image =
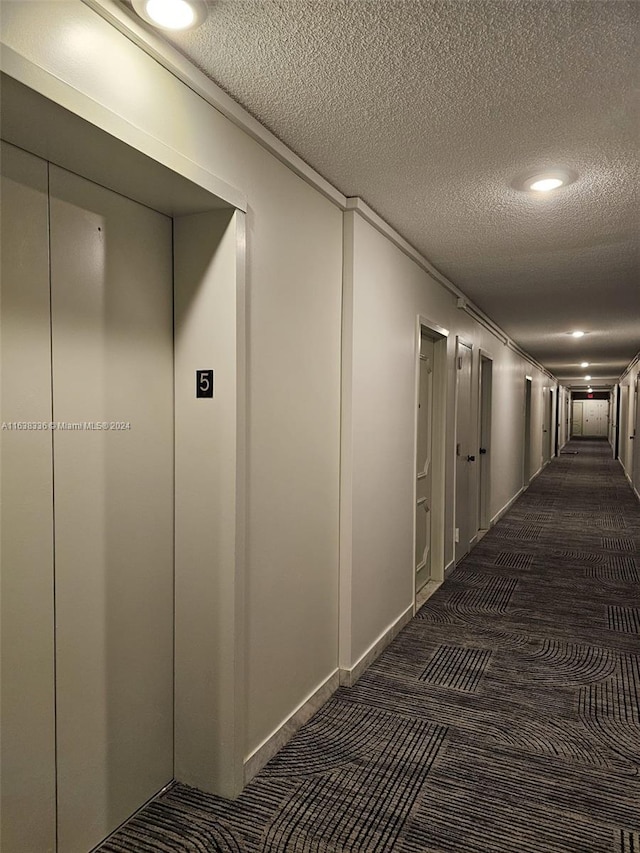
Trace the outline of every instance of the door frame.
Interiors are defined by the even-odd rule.
[[[469,348],[471,361],[470,369],[469,420],[470,431],[473,432],[472,412],[473,408],[473,376],[474,348],[472,342],[457,334],[455,344],[454,368],[455,374],[454,415],[453,431],[454,435],[453,448],[453,518],[452,539],[454,564],[457,565],[456,552],[456,545],[460,543],[456,541],[456,526],[459,530],[457,514],[457,451],[458,425],[457,421],[459,408],[459,372],[458,363],[460,346],[465,346]],[[469,535],[469,551],[472,546],[473,535]],[[470,515],[472,507],[468,505],[467,510]],[[464,556],[470,552],[466,551]],[[471,522],[470,517],[467,522]]]
[[[449,331],[434,321],[422,315],[417,315],[415,329],[414,378],[414,414],[412,508],[412,580],[415,614],[417,597],[415,585],[416,549],[416,519],[417,481],[415,473],[417,469],[418,412],[420,373],[420,348],[423,328],[434,343],[432,430],[432,455],[431,562],[431,579],[421,591],[420,598],[424,599],[424,591],[428,592],[431,581],[438,584],[444,580],[445,558],[445,515],[447,396],[447,351]]]
[[[633,442],[632,447],[632,455],[630,469],[630,477],[631,485],[637,497],[640,499],[640,444],[640,435],[639,431],[640,425],[640,373],[638,373],[635,378],[634,384],[635,404],[631,417],[630,430],[633,430],[633,437],[629,439]]]
[[[621,397],[619,383],[614,386],[613,392],[615,401],[612,406],[613,410],[612,417],[615,421],[612,425],[614,445],[613,450],[613,459],[619,459],[620,431],[620,413]]]
[[[522,474],[522,481],[524,489],[531,483],[531,428],[533,396],[533,377],[525,374],[524,379],[523,420],[523,451]]]
[[[491,487],[491,474],[490,470],[491,456],[492,408],[493,358],[491,354],[480,347],[479,354],[478,381],[478,463],[477,532],[488,530],[490,526],[491,514],[490,509]],[[483,376],[484,368],[488,368],[488,377]],[[483,448],[487,453],[482,453]]]

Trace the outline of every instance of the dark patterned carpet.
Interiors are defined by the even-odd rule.
[[[592,853],[640,853],[640,508],[606,442],[578,441],[551,463],[507,514],[479,544],[353,688],[342,688],[255,779],[236,802],[228,802],[179,784],[149,805],[101,848],[104,853],[147,851],[298,853]]]

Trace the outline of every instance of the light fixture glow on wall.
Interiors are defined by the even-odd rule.
[[[132,0],[133,7],[139,16],[152,25],[162,29],[183,31],[188,29],[192,29],[203,23],[207,14],[207,5],[202,0],[154,0]]]
[[[585,333],[586,332],[577,330],[572,332],[571,333],[572,337],[577,338],[583,337]]]
[[[586,362],[582,362],[580,366],[583,368],[590,366],[590,363],[585,361]]]
[[[584,377],[586,381],[587,381],[591,380],[591,376],[589,375],[587,375]]]

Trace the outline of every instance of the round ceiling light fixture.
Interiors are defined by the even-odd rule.
[[[583,362],[582,362],[580,366],[583,368],[590,366],[590,363],[585,361]]]
[[[543,171],[532,173],[528,173],[515,182],[516,189],[537,194],[546,194],[574,182],[577,176],[575,172],[563,167],[559,167]]]
[[[572,332],[571,331],[570,335],[575,338],[579,338],[584,336],[586,332],[578,330],[576,330]]]
[[[195,28],[203,23],[207,15],[207,6],[204,0],[156,0],[132,0],[133,8],[142,19],[156,27],[163,29],[181,31]]]
[[[587,381],[591,380],[591,376],[589,375],[585,375],[584,379]]]

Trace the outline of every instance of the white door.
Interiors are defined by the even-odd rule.
[[[542,444],[543,458],[543,462],[549,461],[551,456],[552,428],[552,396],[551,389],[545,387],[543,390],[543,439]]]
[[[433,437],[433,394],[434,372],[434,341],[423,334],[421,337],[420,350],[419,385],[417,423],[416,515],[416,548],[415,587],[417,592],[431,578],[432,535],[431,531],[432,515],[432,480],[433,470],[432,459]]]
[[[637,377],[635,384],[635,417],[629,435],[634,437],[631,441],[633,457],[632,462],[632,468],[633,472],[632,479],[635,490],[640,495],[640,394],[640,377]]]
[[[607,400],[601,400],[587,399],[582,402],[582,435],[586,437],[606,437],[608,433],[608,409],[609,405]]]
[[[480,386],[479,390],[480,412],[480,439],[478,463],[479,467],[478,498],[478,528],[485,530],[489,528],[490,518],[490,476],[491,442],[492,394],[492,360],[481,355],[479,378]]]
[[[572,407],[572,415],[571,436],[582,436],[583,432],[583,401],[578,401],[574,400]]]
[[[531,475],[531,415],[532,393],[532,380],[525,376],[524,401],[524,425],[523,448],[523,485],[528,486]]]
[[[631,469],[631,455],[632,449],[635,439],[630,439],[630,435],[634,434],[630,430],[630,420],[629,416],[630,410],[630,390],[629,385],[619,385],[620,400],[619,421],[618,427],[619,433],[619,456],[626,470],[630,475]]]
[[[471,486],[472,482],[471,467],[476,461],[476,448],[472,439],[471,422],[471,378],[472,348],[458,340],[456,356],[456,372],[457,376],[456,395],[456,482],[455,525],[457,533],[455,547],[456,564],[470,550],[471,528]]]

